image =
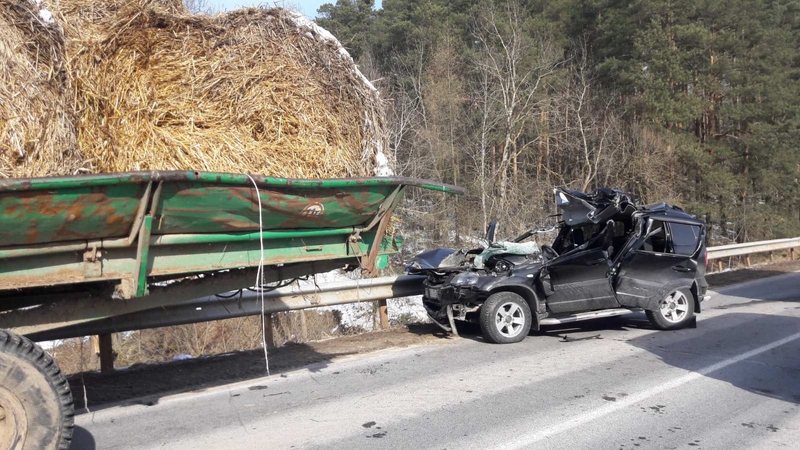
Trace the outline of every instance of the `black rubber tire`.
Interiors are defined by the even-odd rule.
[[[660,309],[654,311],[646,310],[646,316],[654,327],[660,330],[677,330],[685,327],[693,320],[695,311],[695,304],[696,300],[690,289],[686,288],[680,288],[669,293],[671,294],[676,291],[680,291],[687,299],[688,310],[686,316],[676,323],[671,322],[664,317]]]
[[[512,292],[499,292],[489,296],[480,309],[480,324],[483,335],[486,340],[493,343],[502,344],[516,343],[522,341],[529,333],[533,320],[533,316],[528,304],[520,295]],[[513,303],[519,306],[522,313],[523,321],[522,328],[519,333],[512,337],[507,336],[500,332],[495,324],[495,318],[499,308],[508,303]]]
[[[51,356],[27,338],[0,329],[0,401],[7,403],[2,412],[3,417],[13,413],[13,417],[5,417],[3,421],[14,420],[6,423],[6,438],[16,433],[8,431],[14,428],[19,435],[12,439],[17,441],[10,448],[14,450],[68,450],[72,440],[74,421],[74,405],[68,382]],[[25,432],[19,433],[20,428],[8,425],[12,423],[23,423],[27,424]],[[0,442],[4,438],[0,434]],[[5,432],[0,427],[0,433]]]

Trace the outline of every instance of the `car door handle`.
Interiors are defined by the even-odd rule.
[[[599,258],[597,259],[588,261],[584,264],[591,266],[597,265],[605,261],[605,258]]]
[[[672,269],[678,272],[690,272],[694,269],[688,267],[678,266],[673,266]]]

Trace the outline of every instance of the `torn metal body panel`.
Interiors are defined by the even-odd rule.
[[[561,318],[570,321],[585,320],[602,316],[590,312],[644,310],[659,328],[680,328],[689,323],[706,297],[707,285],[705,278],[706,255],[704,222],[669,204],[637,205],[631,195],[618,190],[603,188],[589,194],[567,189],[555,189],[555,201],[561,212],[557,235],[551,245],[541,245],[534,242],[520,242],[536,234],[533,230],[511,241],[503,241],[468,251],[432,250],[419,255],[406,266],[409,273],[426,275],[423,303],[430,317],[444,327],[453,328],[448,313],[469,310],[472,314],[455,315],[456,319],[478,320],[488,338],[487,330],[496,325],[508,332],[506,311],[514,309],[510,304],[519,300],[525,303],[531,312],[524,325],[537,329],[540,324],[561,323]],[[492,308],[499,308],[497,315],[479,312],[489,302]],[[501,334],[495,333],[494,342],[506,342]]]

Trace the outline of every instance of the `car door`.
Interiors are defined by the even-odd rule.
[[[547,303],[550,310],[554,313],[565,313],[610,308],[618,306],[609,278],[609,272],[610,264],[607,253],[601,248],[593,248],[562,256],[551,262],[546,269],[547,275],[545,282],[551,293],[547,297]]]
[[[616,294],[620,304],[627,307],[641,307],[647,309],[654,309],[659,301],[671,291],[678,288],[691,286],[697,273],[697,261],[692,258],[698,247],[702,231],[699,226],[651,219],[648,222],[646,236],[638,241],[635,247],[623,256],[614,284]],[[680,238],[673,243],[673,235]]]

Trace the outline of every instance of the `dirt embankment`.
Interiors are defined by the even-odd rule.
[[[787,260],[778,262],[723,272],[708,274],[706,278],[709,284],[712,289],[718,287],[764,278],[787,273],[800,271],[800,260],[790,261]]]

